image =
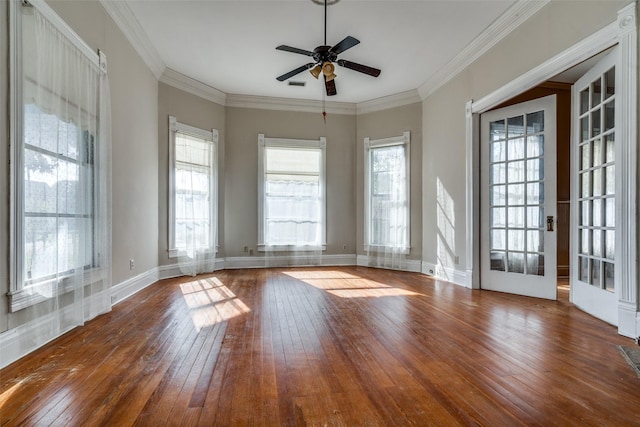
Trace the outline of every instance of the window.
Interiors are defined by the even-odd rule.
[[[196,253],[215,252],[217,241],[217,150],[218,130],[206,131],[177,122],[175,117],[169,116],[170,134],[170,174],[169,251],[171,257],[185,255],[190,258],[195,258]]]
[[[24,214],[23,278],[22,283],[24,287],[46,282],[71,273],[77,268],[88,269],[95,266],[92,230],[95,216],[93,204],[95,189],[92,184],[95,180],[93,152],[95,141],[94,136],[88,131],[82,131],[72,122],[61,120],[58,116],[44,112],[33,102],[24,105],[24,135],[22,148],[23,172],[23,186],[22,190]]]
[[[110,308],[110,252],[109,163],[110,143],[108,131],[111,125],[108,118],[109,98],[105,56],[93,51],[43,2],[36,6],[10,1],[11,41],[11,149],[11,283],[9,295],[10,310],[14,312],[47,299],[65,296],[65,318],[60,323],[60,328],[78,324]],[[91,299],[84,291],[91,285]]]
[[[326,139],[312,140],[298,140],[267,138],[259,134],[259,250],[316,250],[325,248],[325,216],[326,208],[325,185],[325,161]]]
[[[365,160],[365,250],[371,251],[392,249],[401,253],[409,253],[410,220],[409,199],[410,189],[409,170],[410,148],[410,132],[405,132],[402,136],[377,140],[364,139]]]

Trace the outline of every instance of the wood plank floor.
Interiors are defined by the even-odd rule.
[[[550,425],[611,426],[640,425],[640,380],[618,352],[617,344],[633,345],[632,341],[617,335],[615,328],[584,314],[567,301],[566,291],[554,302],[483,291],[473,291],[417,274],[354,267],[305,269],[227,270],[213,275],[160,281],[102,315],[0,371],[0,425],[142,425],[146,426],[309,425],[390,425],[484,425],[489,426]]]

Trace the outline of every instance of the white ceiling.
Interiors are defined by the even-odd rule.
[[[311,61],[306,56],[275,50],[276,45],[284,44],[310,51],[323,43],[324,9],[310,0],[232,0],[125,0],[166,67],[228,94],[317,100],[322,99],[323,83],[315,79],[306,71],[291,79],[306,82],[306,87],[296,87],[277,81],[276,77]],[[417,89],[440,71],[517,1],[511,0],[412,0],[342,0],[328,8],[328,45],[334,45],[349,34],[362,42],[338,57],[382,69],[381,75],[377,78],[336,66],[337,95],[327,100],[358,103]]]

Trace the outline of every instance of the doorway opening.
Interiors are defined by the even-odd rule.
[[[556,282],[557,298],[567,301],[571,299],[571,241],[571,189],[572,182],[571,169],[572,108],[573,110],[572,92],[573,86],[577,81],[597,64],[616,46],[609,48],[574,66],[558,74],[546,81],[499,104],[483,113],[483,114],[553,95],[556,97],[556,114],[555,118],[556,142],[555,146],[556,168],[555,173],[556,181],[555,185],[556,193],[555,218],[554,230],[556,235]]]

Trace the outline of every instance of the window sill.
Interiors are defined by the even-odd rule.
[[[326,251],[326,244],[316,245],[307,245],[303,246],[291,245],[272,245],[258,244],[257,248],[259,252],[311,252],[320,250],[322,251]]]
[[[9,309],[12,314],[18,311],[73,291],[75,288],[73,279],[76,275],[70,275],[31,285],[27,287],[6,293],[9,300]],[[105,278],[104,269],[97,268],[83,273],[83,287],[97,282]]]

